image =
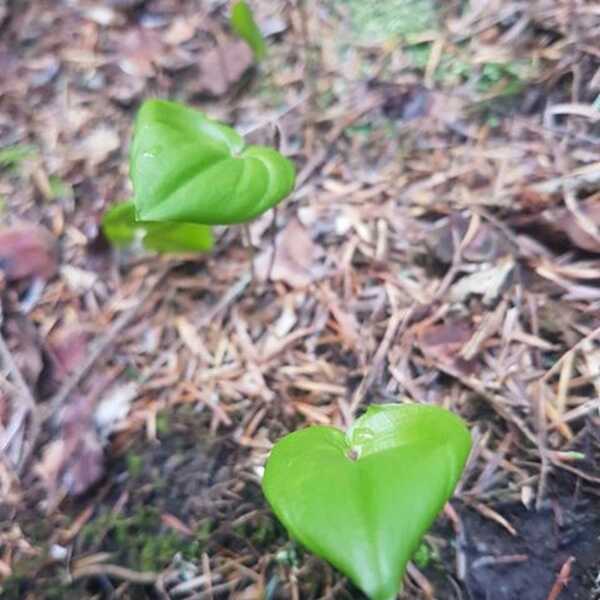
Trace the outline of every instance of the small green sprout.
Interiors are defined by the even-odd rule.
[[[256,23],[251,9],[244,0],[238,0],[233,6],[231,12],[230,23],[232,28],[252,49],[257,61],[262,60],[266,55],[267,47],[259,28]]]

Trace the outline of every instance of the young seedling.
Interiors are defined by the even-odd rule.
[[[326,559],[346,575],[373,600],[393,600],[399,591],[407,563],[418,548],[420,541],[452,494],[463,470],[471,445],[470,435],[462,419],[439,407],[411,404],[387,404],[370,407],[345,433],[333,427],[315,426],[289,434],[276,443],[267,462],[262,487],[270,505],[291,536],[315,554]]]
[[[292,191],[295,180],[295,170],[293,164],[274,149],[262,146],[247,146],[241,136],[231,128],[210,119],[203,114],[184,105],[160,100],[148,100],[142,106],[137,116],[130,158],[130,173],[134,189],[134,200],[137,219],[152,221],[185,222],[213,225],[225,225],[248,222],[275,206]]]
[[[130,175],[134,190],[133,202],[115,206],[104,216],[103,229],[113,243],[128,243],[142,232],[144,247],[160,251],[202,251],[212,248],[212,235],[208,226],[247,223],[275,206],[293,190],[295,179],[294,164],[272,148],[246,144],[236,131],[207,117],[202,113],[179,103],[154,99],[144,102],[137,115],[130,155]]]
[[[247,3],[243,0],[238,0],[233,6],[231,11],[230,22],[232,29],[252,48],[256,60],[259,61],[266,57],[267,47],[259,28],[256,23],[252,12]]]

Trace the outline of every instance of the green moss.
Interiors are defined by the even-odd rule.
[[[370,43],[384,41],[395,36],[419,33],[429,29],[436,29],[438,20],[434,2],[430,0],[380,0],[376,2],[364,2],[364,0],[344,0],[343,4],[347,6],[350,16],[352,29],[359,38]]]
[[[0,167],[12,168],[15,169],[24,161],[37,155],[37,149],[33,146],[25,144],[15,144],[17,145],[10,146],[0,149]]]
[[[170,429],[170,419],[168,413],[164,412],[160,412],[156,417],[156,430],[159,435],[165,435],[169,433]]]
[[[432,557],[431,550],[427,543],[423,542],[414,554],[412,559],[416,566],[422,569],[428,566],[430,562]]]
[[[0,594],[3,599],[8,600],[18,600],[26,596],[28,584],[27,579],[21,576],[13,575],[4,580],[0,588]]]
[[[144,464],[141,456],[131,452],[128,453],[126,458],[127,468],[130,477],[135,478],[139,477],[142,473]]]
[[[197,527],[194,535],[197,540],[201,543],[205,543],[210,537],[213,526],[213,523],[211,519],[204,519],[199,523]]]
[[[163,531],[160,514],[154,507],[141,507],[136,514],[127,517],[109,514],[99,517],[84,527],[81,533],[83,547],[90,546],[100,535],[104,534],[106,541],[103,545],[104,550],[112,551],[117,554],[119,562],[131,568],[146,571],[160,570],[170,562],[175,554],[180,553],[187,559],[194,559],[198,557],[210,532],[205,535],[186,538],[173,531]]]
[[[265,547],[275,540],[277,534],[273,519],[268,515],[260,515],[257,520],[257,526],[250,536],[252,543],[261,547]]]
[[[164,568],[172,559],[175,554],[182,553],[186,559],[196,558],[191,544],[184,540],[174,532],[171,532],[148,538],[144,543],[140,551],[139,560],[139,565],[142,571],[154,571]]]
[[[67,199],[72,199],[74,194],[71,185],[64,181],[59,177],[52,174],[49,178],[49,183],[51,195],[51,199],[58,199],[62,198]]]

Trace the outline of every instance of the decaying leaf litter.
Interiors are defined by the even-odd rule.
[[[0,576],[6,598],[240,598],[359,598],[358,593],[332,570],[291,543],[266,506],[258,484],[270,445],[286,432],[311,423],[346,425],[369,403],[408,399],[448,407],[468,420],[477,442],[463,482],[409,571],[404,598],[589,599],[600,597],[600,414],[600,149],[600,16],[594,2],[485,2],[432,4],[389,0],[370,16],[359,1],[253,3],[270,48],[259,66],[228,28],[225,4],[149,1],[0,3],[0,116],[2,323]],[[112,252],[97,229],[105,207],[129,196],[126,160],[132,117],[141,99],[155,95],[183,99],[265,143],[273,143],[275,123],[282,148],[299,166],[298,186],[290,202],[251,225],[249,237],[232,227],[221,231],[213,254],[162,259],[136,250]],[[236,68],[214,69],[222,60]]]

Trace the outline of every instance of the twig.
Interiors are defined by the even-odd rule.
[[[373,358],[371,366],[367,373],[359,385],[351,401],[348,412],[351,414],[355,412],[373,383],[380,373],[383,367],[383,363],[393,341],[402,322],[407,322],[413,310],[409,309],[408,312],[399,311],[394,313],[390,319],[383,338]]]
[[[578,342],[561,356],[547,372],[541,377],[540,383],[545,382],[561,368],[564,361],[569,355],[578,351],[586,344],[600,335],[600,326],[592,331]]]
[[[246,128],[242,127],[238,128],[239,133],[244,137],[248,136],[264,128],[269,125],[276,125],[279,120],[295,110],[309,99],[310,95],[308,94],[304,94],[296,101],[287,107],[279,111],[275,114],[265,119],[258,123]],[[281,147],[277,147],[277,150],[281,151]]]
[[[198,593],[188,597],[187,600],[206,600],[210,598],[210,594],[214,593],[215,594],[230,590],[230,589],[235,587],[241,580],[241,578],[236,578],[227,582],[213,586],[209,594],[209,591],[198,592]]]
[[[248,223],[243,223],[242,228],[243,238],[248,247],[250,260],[251,279],[254,281],[256,280],[255,267],[255,252],[249,227]]]
[[[252,274],[249,272],[244,272],[240,277],[223,295],[217,304],[203,316],[198,325],[200,327],[207,325],[212,321],[234,301],[235,301],[238,296],[241,295],[252,279]]]
[[[31,392],[20,370],[17,365],[11,352],[3,336],[0,331],[0,357],[2,361],[7,367],[28,406],[29,409],[33,409],[35,405],[35,401]],[[0,315],[0,326],[2,323],[2,318]]]
[[[325,594],[326,595],[321,596],[318,600],[333,600],[337,597],[337,593],[343,589],[347,582],[346,578],[342,578],[336,582]]]
[[[412,561],[407,564],[407,573],[416,584],[421,591],[425,599],[426,600],[434,600],[434,590],[432,585],[427,578],[416,566]]]
[[[571,566],[574,561],[576,557],[570,556],[565,562],[562,566],[553,586],[550,591],[547,597],[547,600],[557,600],[559,596],[568,583],[571,573]]]
[[[271,279],[273,268],[274,268],[277,250],[277,211],[277,205],[273,209],[273,217],[270,226],[271,250],[271,254],[268,268],[266,276],[266,283]]]
[[[28,412],[31,420],[31,432],[30,441],[26,443],[17,464],[17,472],[20,474],[32,450],[34,441],[38,434],[40,427],[40,421],[36,409],[36,403],[31,391],[22,374],[0,331],[0,357],[2,361],[6,366],[13,379],[21,398],[24,402],[23,410],[19,412],[16,418],[18,421],[8,428],[15,434],[26,419]],[[2,323],[3,316],[0,312],[0,327]],[[11,439],[7,439],[5,444],[7,447]]]
[[[111,564],[93,564],[81,567],[72,572],[71,577],[75,579],[86,577],[103,576],[107,576],[137,584],[144,585],[151,585],[155,583],[159,574],[152,572],[137,572],[127,568]]]
[[[203,572],[206,578],[207,590],[209,600],[213,600],[213,587],[212,582],[213,576],[211,572],[210,561],[207,553],[205,551],[202,555],[202,564]]]

